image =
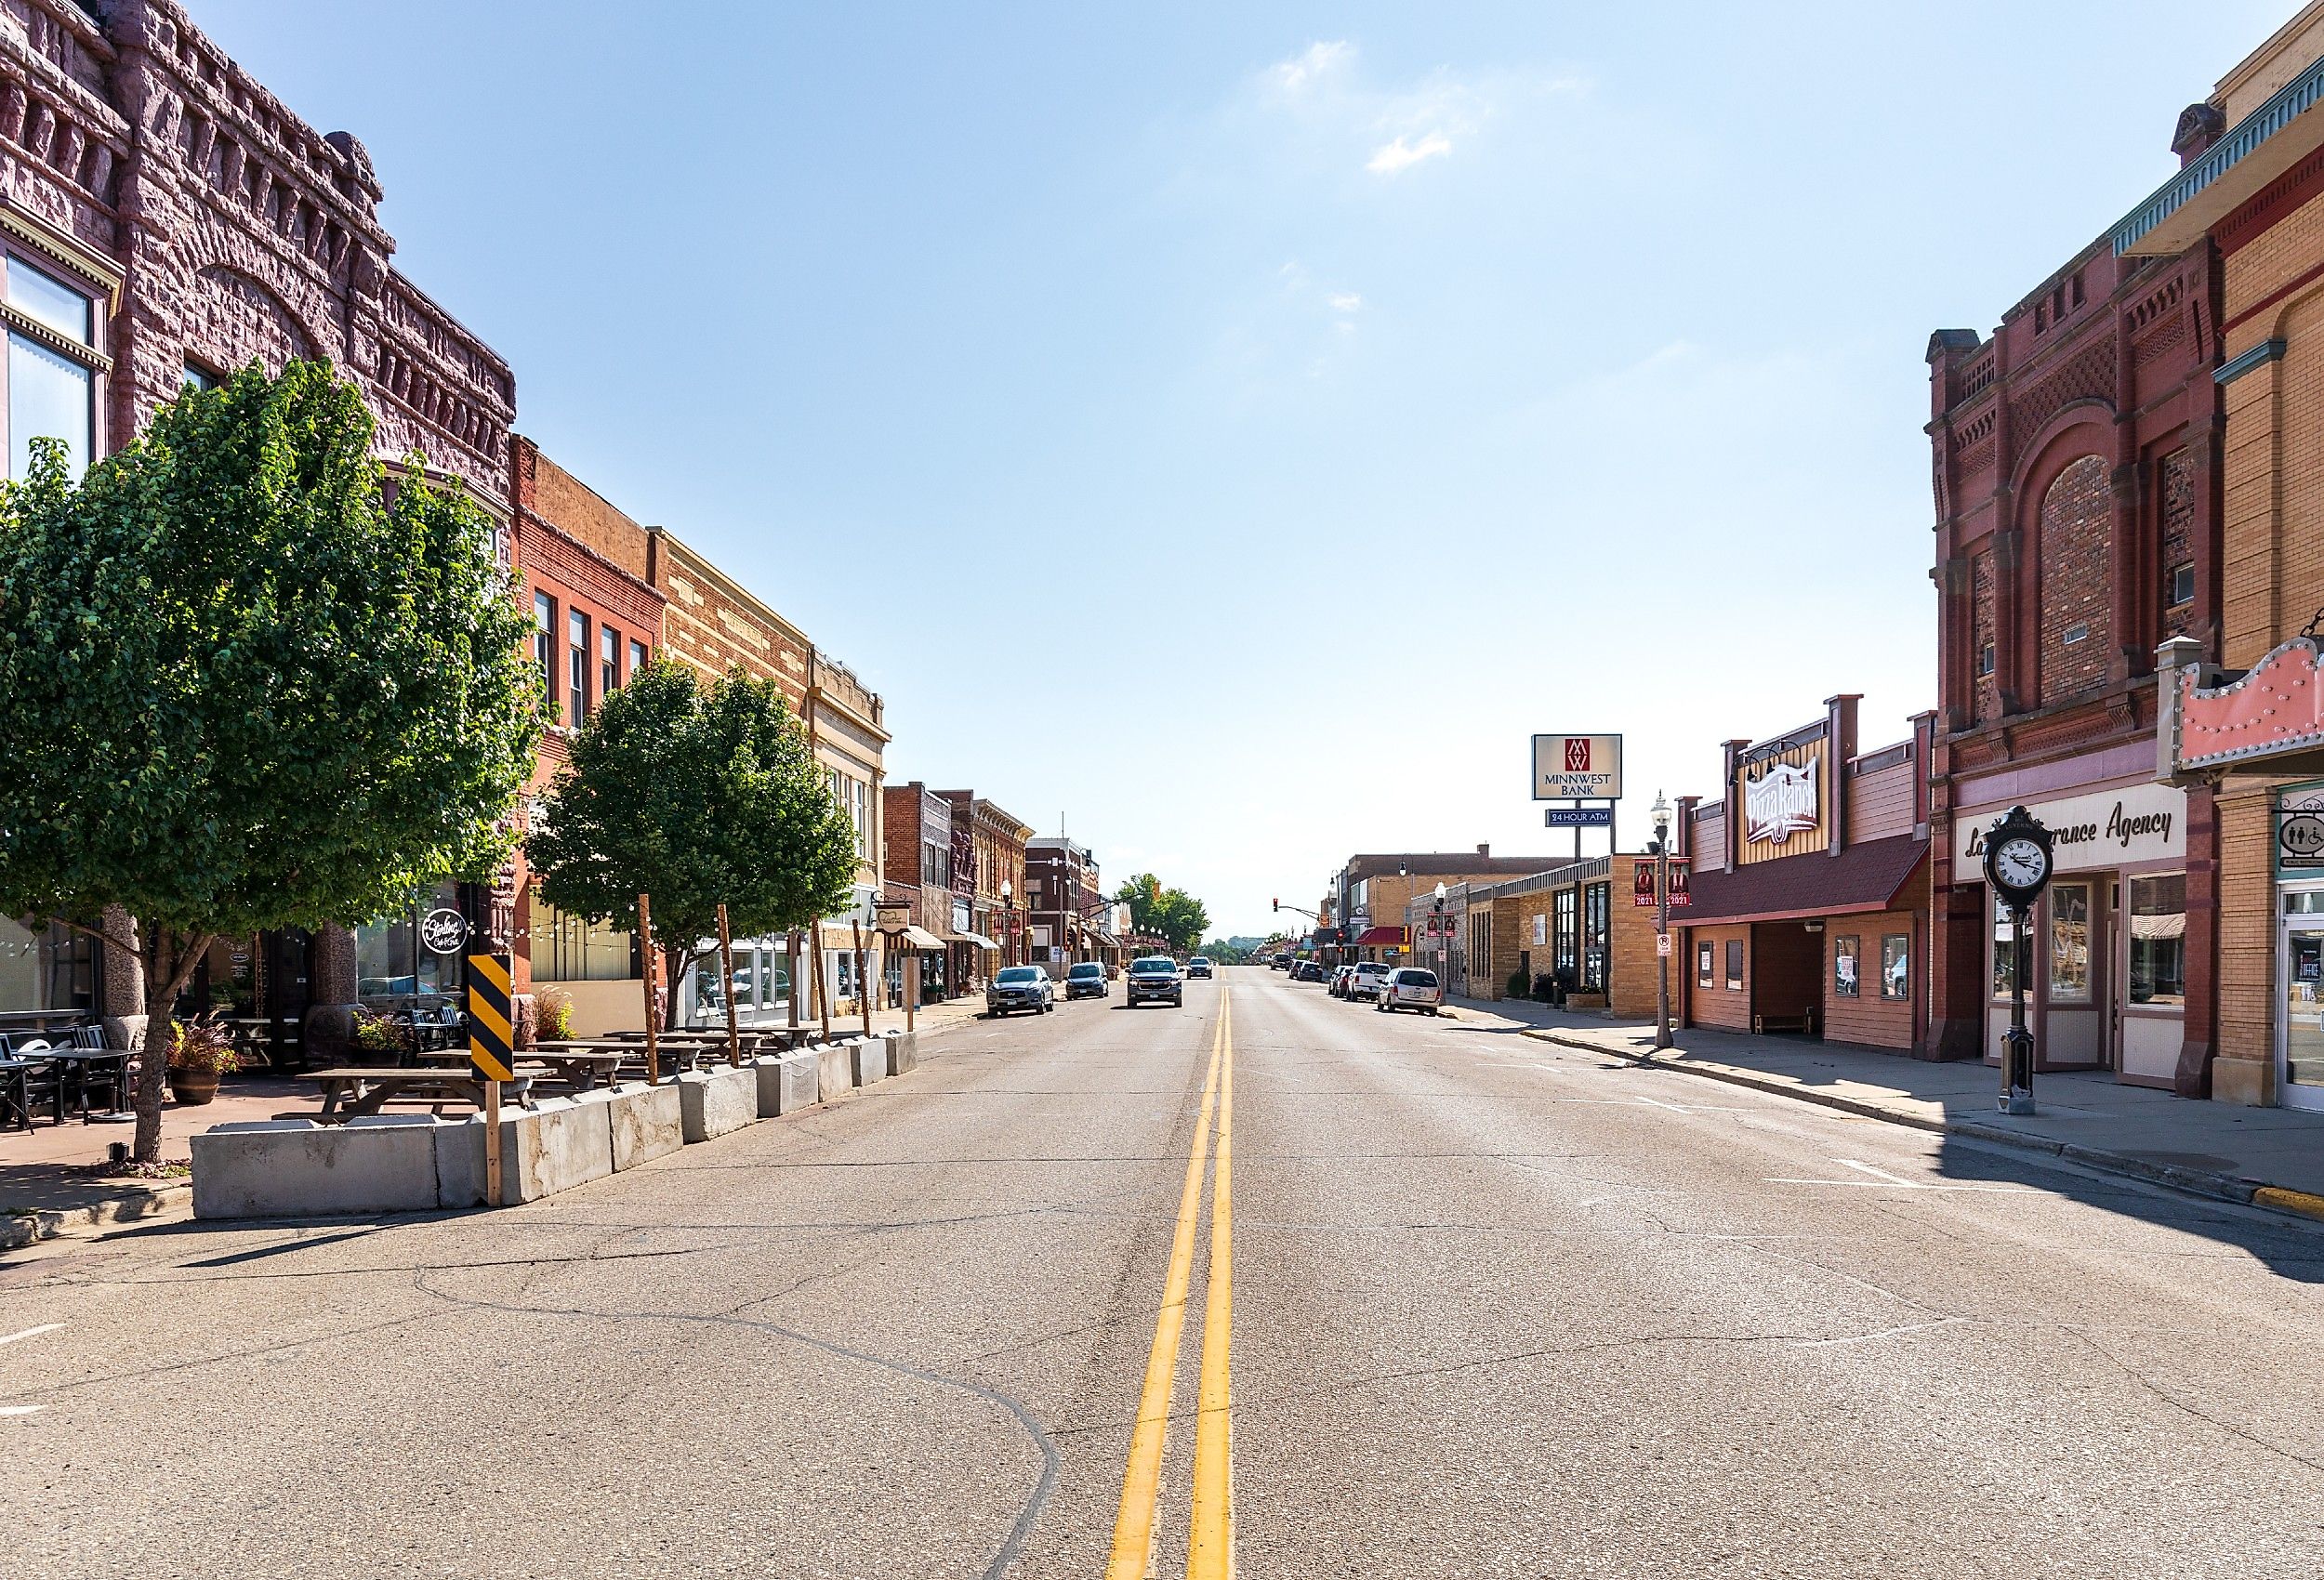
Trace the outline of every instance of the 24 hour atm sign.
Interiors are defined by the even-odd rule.
[[[1533,799],[1619,799],[1622,795],[1622,737],[1618,734],[1582,735],[1538,734],[1533,737]]]

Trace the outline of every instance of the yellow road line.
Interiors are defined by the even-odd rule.
[[[1231,1473],[1232,1135],[1234,1059],[1230,1013],[1222,993],[1220,1025],[1224,1050],[1211,1205],[1210,1257],[1199,1384],[1191,1528],[1186,1574],[1189,1580],[1231,1580],[1235,1569]]]
[[[1165,1286],[1131,1442],[1106,1575],[1107,1580],[1145,1580],[1149,1568],[1166,1431],[1188,1295],[1208,1140],[1227,1042],[1223,991],[1221,1013],[1184,1181]]]

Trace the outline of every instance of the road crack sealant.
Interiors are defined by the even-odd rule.
[[[549,1306],[524,1306],[454,1296],[421,1284],[430,1297],[456,1308],[521,1316],[561,1317],[596,1321],[675,1323],[733,1327],[772,1335],[838,1358],[975,1397],[1010,1414],[1041,1455],[1042,1467],[1008,1533],[983,1573],[986,1580],[999,1580],[1014,1563],[1036,1520],[1054,1489],[1063,1462],[1053,1434],[1022,1401],[984,1384],[931,1371],[897,1359],[870,1354],[769,1320],[742,1317],[738,1312],[777,1296],[756,1296],[726,1312],[601,1311]]]

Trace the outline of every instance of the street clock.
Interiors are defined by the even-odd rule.
[[[1998,821],[1985,836],[1984,869],[1987,879],[2015,912],[2031,907],[2053,876],[2053,850],[2051,832],[2018,805]]]

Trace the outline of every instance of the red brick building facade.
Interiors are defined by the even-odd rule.
[[[2155,786],[2156,644],[2175,634],[2214,644],[2220,625],[2222,424],[2212,375],[2220,349],[2219,269],[2208,243],[2170,257],[2122,257],[2103,241],[2086,249],[2005,313],[1991,336],[1940,330],[1930,341],[1940,701],[1931,806],[1934,915],[1929,961],[1933,1053],[1945,1058],[1991,1057],[2004,1013],[2013,954],[2002,944],[1977,855],[1982,830],[2014,803],[2058,826],[2165,818],[2169,836],[2083,845],[2035,919],[2028,983],[2046,1064],[2114,1070],[2125,1080],[2203,1093],[2211,1061],[2216,836],[2209,793]],[[2132,999],[2131,936],[2184,925],[2188,975],[2183,1006]]]

